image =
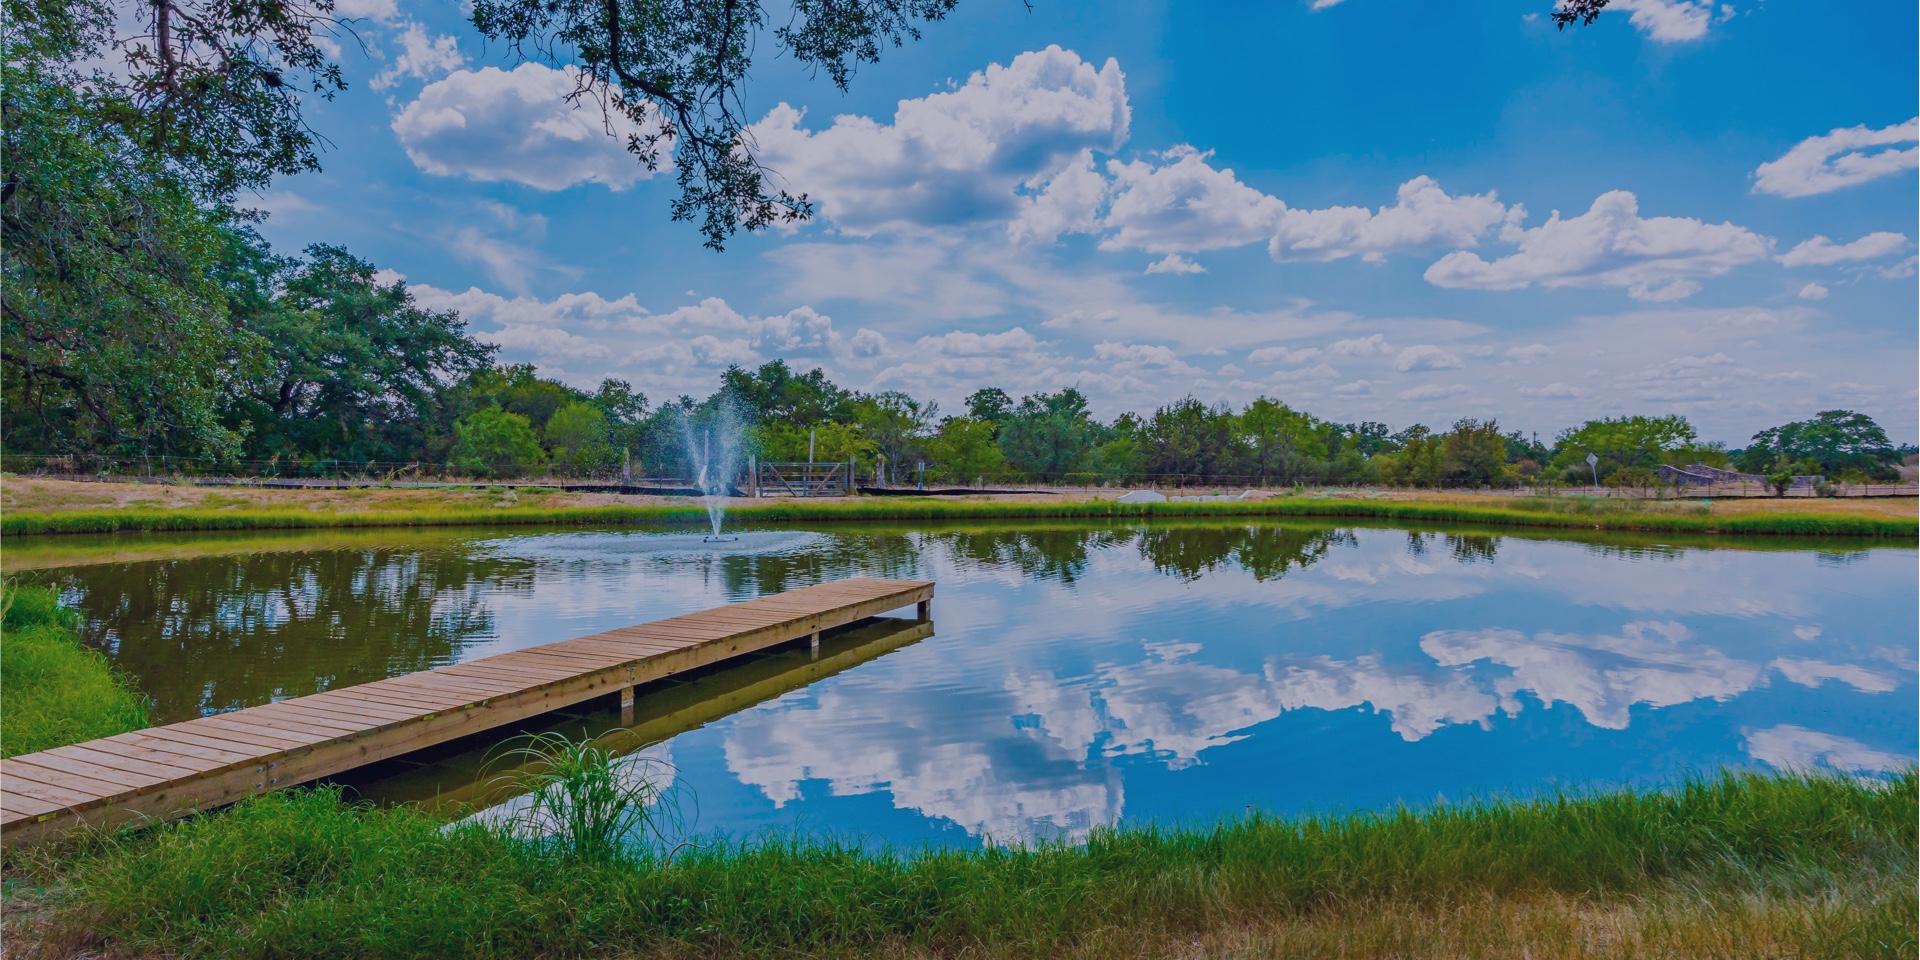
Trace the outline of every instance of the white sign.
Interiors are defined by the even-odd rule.
[[[1599,458],[1595,454],[1590,452],[1585,459],[1590,466],[1596,465]]]

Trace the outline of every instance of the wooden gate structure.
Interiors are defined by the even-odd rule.
[[[855,493],[855,475],[852,463],[759,462],[749,471],[752,482],[751,496],[760,497],[783,496],[801,497],[846,496]]]

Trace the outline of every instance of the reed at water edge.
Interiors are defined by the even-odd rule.
[[[1779,511],[1716,515],[1707,506],[1654,504],[1568,496],[1515,496],[1490,504],[1404,500],[1277,497],[1259,501],[1123,504],[1110,500],[1062,500],[1058,502],[958,501],[913,497],[764,502],[728,508],[729,523],[1076,518],[1114,519],[1270,517],[1354,518],[1546,528],[1784,536],[1847,536],[1907,541],[1920,540],[1920,523],[1910,519],[1852,514]],[[11,512],[0,518],[0,534],[11,535],[489,525],[707,524],[705,508],[691,501],[685,505],[461,507],[348,511],[264,509],[126,508]]]
[[[553,755],[532,786],[548,793],[530,815],[445,823],[416,810],[347,803],[337,788],[307,789],[254,798],[232,809],[138,833],[81,838],[60,850],[13,855],[12,872],[50,891],[11,936],[33,936],[56,952],[218,957],[1071,956],[1393,955],[1398,956],[1912,956],[1916,946],[1916,773],[1871,780],[1836,775],[1724,773],[1653,791],[1614,790],[1326,817],[1243,816],[1215,823],[1096,830],[1081,843],[876,850],[851,839],[797,835],[684,842],[659,829],[657,791],[633,788],[614,751],[548,741],[534,746]]]

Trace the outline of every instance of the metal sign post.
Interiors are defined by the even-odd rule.
[[[1597,491],[1600,486],[1597,475],[1597,464],[1599,460],[1596,454],[1589,452],[1585,459],[1593,472],[1594,484]]]

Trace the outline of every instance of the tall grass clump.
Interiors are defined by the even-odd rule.
[[[0,740],[0,756],[14,756],[144,728],[148,725],[148,702],[125,676],[116,672],[104,656],[80,643],[77,613],[60,605],[55,591],[42,587],[0,583]]]
[[[331,789],[262,796],[233,810],[106,842],[66,863],[62,917],[110,951],[179,956],[396,958],[558,956],[1055,956],[1072,953],[1166,953],[1149,944],[1187,945],[1228,930],[1349,922],[1392,913],[1447,918],[1480,903],[1565,905],[1571,915],[1674,905],[1648,923],[1670,923],[1704,903],[1693,922],[1702,936],[1716,935],[1718,923],[1792,903],[1777,955],[1803,955],[1843,934],[1869,954],[1913,955],[1917,777],[1909,771],[1879,782],[1836,776],[1729,773],[1656,791],[1624,790],[1331,817],[1284,818],[1256,814],[1212,824],[1101,829],[1083,843],[876,850],[852,841],[792,834],[698,844],[671,858],[577,856],[570,843],[532,844],[508,829],[470,820],[448,827],[416,811],[348,805]]]
[[[496,759],[519,764],[517,770],[494,778],[489,787],[513,796],[505,804],[485,812],[486,819],[507,834],[564,857],[593,862],[631,861],[668,847],[681,824],[672,769],[659,760],[617,749],[610,738],[631,733],[623,728],[599,739],[575,740],[558,733],[534,734]]]

